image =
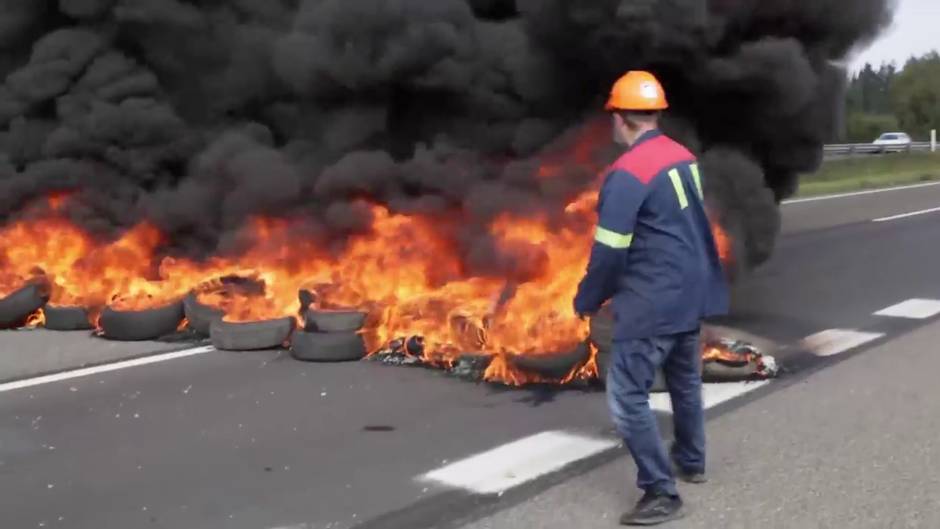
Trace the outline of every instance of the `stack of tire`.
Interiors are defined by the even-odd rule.
[[[366,356],[366,345],[361,332],[366,320],[367,313],[354,310],[332,310],[306,309],[302,312],[305,327],[295,332],[291,340],[290,354],[297,360],[312,362],[339,362],[360,360]]]
[[[212,322],[210,326],[210,337],[212,345],[218,350],[229,351],[255,351],[277,349],[286,345],[290,339],[296,325],[295,317],[288,317],[246,322],[228,322],[221,318]]]
[[[601,384],[605,386],[612,353],[614,319],[610,306],[606,306],[591,318],[589,339],[597,350],[598,379]],[[650,392],[663,392],[667,391],[665,380],[661,371],[657,372]]]
[[[190,292],[183,300],[184,314],[187,320],[189,328],[201,337],[209,337],[212,323],[221,320],[224,315],[224,311],[199,302],[195,292]]]
[[[288,342],[296,326],[295,318],[291,316],[258,321],[244,322],[231,322],[223,320],[225,313],[220,309],[200,303],[195,293],[191,292],[183,301],[183,309],[190,329],[202,336],[208,336],[216,349],[226,351],[253,351],[275,349],[282,347]]]

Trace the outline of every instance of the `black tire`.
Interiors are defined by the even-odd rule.
[[[302,361],[323,362],[339,362],[360,360],[366,356],[366,347],[363,337],[359,334],[354,332],[338,333],[322,333],[301,331],[294,334],[291,340],[291,354],[294,358]]]
[[[47,304],[43,309],[45,317],[45,323],[44,327],[48,330],[59,331],[73,331],[90,330],[94,328],[88,311],[86,308],[78,306],[56,306]]]
[[[26,322],[29,316],[44,306],[49,298],[49,289],[47,283],[29,283],[0,300],[0,328],[7,329],[22,327]]]
[[[296,320],[291,316],[277,319],[251,322],[229,322],[218,320],[211,323],[210,328],[210,336],[212,344],[216,349],[230,351],[248,351],[274,349],[282,347],[288,340],[295,327]]]
[[[99,320],[99,325],[102,331],[102,336],[108,339],[120,341],[139,341],[152,340],[175,333],[184,317],[182,301],[177,301],[163,306],[149,309],[127,311],[106,307],[103,311]]]
[[[194,293],[190,293],[183,299],[184,314],[188,322],[188,327],[200,335],[209,337],[211,324],[216,321],[220,321],[224,315],[224,311],[204,304],[200,303]]]
[[[741,366],[731,366],[725,365],[719,362],[704,362],[702,369],[702,377],[704,382],[718,383],[742,381],[750,380],[756,378],[757,372],[756,364],[751,363]]]
[[[305,314],[305,331],[311,332],[330,333],[342,333],[355,332],[361,330],[365,322],[367,315],[365,312],[346,310],[308,310]]]
[[[514,367],[524,372],[535,374],[547,379],[556,380],[564,379],[574,368],[587,362],[590,356],[590,350],[587,344],[581,343],[574,350],[560,354],[542,355],[508,355],[508,362]]]

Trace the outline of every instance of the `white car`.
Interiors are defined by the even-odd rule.
[[[903,151],[909,147],[912,141],[908,134],[901,132],[887,132],[878,137],[872,144],[881,147],[877,152]]]

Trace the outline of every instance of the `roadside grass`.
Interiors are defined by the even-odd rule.
[[[802,175],[798,197],[802,197],[880,188],[901,185],[940,180],[940,153],[893,153],[884,155],[874,155],[824,162],[819,171],[813,174]]]

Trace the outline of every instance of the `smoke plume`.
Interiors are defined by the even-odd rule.
[[[70,191],[69,213],[75,222],[104,238],[149,219],[168,235],[169,251],[198,255],[237,251],[237,230],[253,215],[274,215],[303,219],[304,233],[330,248],[371,225],[369,202],[385,204],[394,212],[417,213],[440,219],[442,234],[462,254],[471,274],[500,274],[520,280],[541,266],[539,252],[500,248],[487,238],[485,226],[502,213],[553,215],[593,182],[594,168],[570,159],[556,179],[538,177],[539,158],[597,116],[611,82],[629,68],[653,69],[664,81],[672,103],[666,130],[702,155],[711,208],[736,239],[739,262],[754,266],[769,257],[779,227],[778,202],[796,190],[799,174],[814,170],[821,160],[821,144],[831,136],[844,74],[836,62],[875,36],[891,20],[891,0],[818,0],[814,2],[739,0],[265,0],[0,0],[0,219],[11,219],[30,200],[53,191]]]

